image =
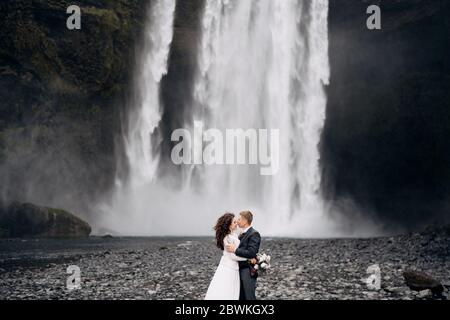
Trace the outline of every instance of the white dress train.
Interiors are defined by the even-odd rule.
[[[247,259],[236,256],[234,253],[230,253],[224,250],[223,255],[217,268],[213,278],[206,293],[205,300],[239,300],[240,290],[240,281],[238,261],[246,261]],[[237,234],[233,233],[226,236],[224,240],[224,247],[228,244],[233,244],[238,248],[240,242],[238,238]]]

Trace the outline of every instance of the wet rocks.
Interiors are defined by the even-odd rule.
[[[115,238],[111,240],[94,237],[87,240],[60,240],[42,239],[38,241],[0,240],[0,295],[0,299],[149,299],[159,300],[188,299],[199,300],[203,299],[221,257],[221,253],[210,238],[181,239],[177,238]],[[422,270],[445,283],[450,280],[450,256],[446,254],[450,244],[447,237],[431,241],[424,247],[421,243],[428,237],[403,235],[395,238],[394,242],[387,238],[365,239],[316,240],[300,239],[263,239],[261,251],[272,256],[272,270],[259,276],[257,287],[258,299],[307,300],[425,300],[437,298],[429,288],[418,291],[412,290],[406,285],[403,275],[410,269]],[[72,291],[66,290],[67,270],[68,265],[78,265],[81,271],[81,289]],[[370,290],[367,285],[367,267],[379,264],[381,280],[381,290]]]
[[[425,273],[412,270],[407,270],[403,272],[404,279],[407,285],[411,290],[418,291],[430,290],[433,295],[442,295],[444,288],[442,284],[438,281]]]

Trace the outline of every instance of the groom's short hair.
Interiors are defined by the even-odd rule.
[[[240,215],[248,221],[249,225],[251,225],[253,220],[253,214],[249,211],[243,211],[239,213],[241,214]]]

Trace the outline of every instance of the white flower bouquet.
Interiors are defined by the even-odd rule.
[[[262,254],[258,254],[257,257],[257,263],[254,267],[255,269],[259,271],[260,270],[263,272],[267,272],[271,267],[271,263],[270,265],[271,260],[271,256],[264,253]]]

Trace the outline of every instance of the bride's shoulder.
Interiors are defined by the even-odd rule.
[[[238,236],[236,233],[231,233],[226,236],[226,237],[233,242],[239,241]]]
[[[225,241],[229,240],[234,239],[233,234],[228,234],[224,237],[224,241]]]

